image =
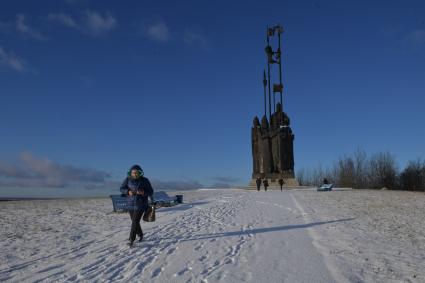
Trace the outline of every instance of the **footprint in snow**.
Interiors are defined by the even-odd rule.
[[[176,276],[180,276],[184,274],[190,270],[192,269],[190,267],[186,267],[174,275],[176,278]]]
[[[232,257],[233,258],[229,258],[225,260],[225,264],[230,264],[235,262],[235,259]]]
[[[169,255],[173,254],[178,248],[179,247],[174,247],[176,248],[172,248],[166,253]]]
[[[160,275],[163,270],[164,270],[163,267],[162,267],[155,269],[152,274],[152,277],[150,278],[154,278]]]

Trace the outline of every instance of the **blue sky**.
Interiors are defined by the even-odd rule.
[[[137,162],[144,168],[146,175],[160,184],[187,186],[222,184],[243,185],[249,182],[252,171],[250,132],[253,117],[263,113],[262,71],[266,63],[264,50],[265,26],[279,23],[284,26],[283,51],[284,110],[289,115],[295,138],[295,169],[330,165],[339,157],[361,148],[370,153],[388,150],[394,154],[401,168],[411,159],[424,158],[425,52],[425,1],[284,1],[108,1],[75,0],[29,1],[1,1],[0,11],[0,190],[16,186],[24,190],[43,187],[59,188],[112,187],[123,178],[128,167]]]

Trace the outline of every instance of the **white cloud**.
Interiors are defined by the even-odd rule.
[[[17,31],[27,36],[40,40],[45,40],[46,38],[38,31],[26,24],[26,18],[24,14],[18,14],[16,17],[15,26]]]
[[[158,191],[161,190],[193,190],[198,189],[204,187],[203,185],[196,180],[186,180],[166,181],[162,181],[155,179],[151,180],[153,188]]]
[[[183,41],[188,45],[198,47],[202,49],[207,50],[209,49],[209,44],[207,39],[205,35],[202,32],[186,29],[183,36]]]
[[[165,22],[161,21],[160,21],[153,23],[145,27],[145,34],[150,38],[155,41],[161,42],[165,42],[169,40],[170,36],[169,28],[168,27]]]
[[[27,71],[27,69],[25,61],[14,54],[10,52],[6,52],[0,45],[0,65],[2,65],[12,69],[18,72],[23,72]]]
[[[221,176],[217,175],[212,178],[212,179],[218,182],[223,183],[234,183],[238,181],[239,181],[239,179],[231,176]]]
[[[73,28],[78,28],[78,26],[75,20],[70,16],[63,13],[52,13],[48,15],[48,19],[52,21],[56,21],[66,26]]]
[[[57,22],[65,26],[79,30],[82,32],[96,36],[104,34],[115,28],[117,24],[117,20],[107,11],[103,16],[101,13],[94,11],[86,11],[80,19],[76,19],[70,15],[63,13],[53,13],[49,14],[47,18],[48,20]]]
[[[96,35],[100,35],[105,33],[111,30],[116,26],[117,22],[115,18],[108,12],[103,16],[99,13],[94,11],[87,11],[85,15],[85,19],[84,19],[86,27],[91,34]]]
[[[0,187],[10,186],[23,187],[68,187],[77,185],[87,187],[95,187],[111,183],[110,179],[111,175],[109,173],[89,168],[80,168],[69,165],[63,165],[45,158],[39,158],[30,153],[22,153],[19,158],[19,163],[18,165],[0,162]]]

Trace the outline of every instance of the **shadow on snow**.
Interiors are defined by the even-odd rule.
[[[334,223],[351,221],[357,218],[348,218],[342,219],[329,221],[325,221],[310,223],[293,225],[289,225],[272,227],[251,229],[242,230],[225,232],[205,234],[187,236],[183,236],[169,237],[160,238],[157,240],[175,240],[184,242],[185,241],[189,241],[209,239],[216,238],[238,236],[242,236],[244,235],[255,234],[272,232],[281,231],[286,231],[296,229],[303,229],[323,225]],[[154,241],[157,239],[153,239],[150,241]]]

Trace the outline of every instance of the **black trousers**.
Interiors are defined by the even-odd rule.
[[[143,209],[138,209],[134,210],[132,208],[129,212],[132,223],[131,228],[129,239],[130,241],[134,241],[136,239],[136,235],[138,235],[140,237],[142,237],[143,233],[140,224],[141,219],[145,210]]]

